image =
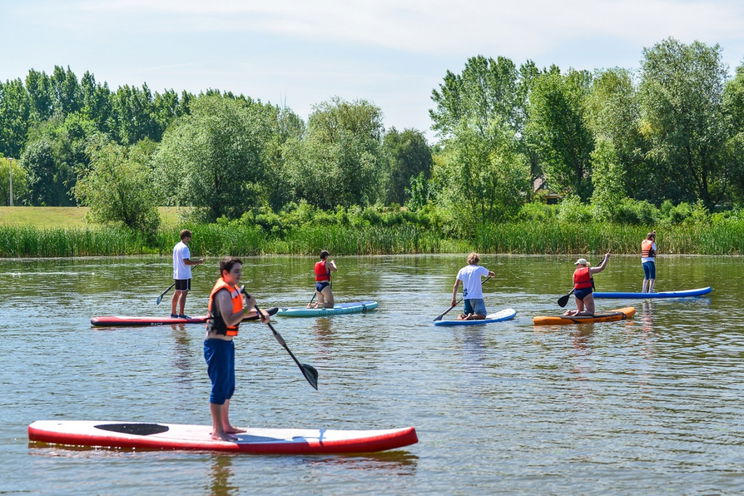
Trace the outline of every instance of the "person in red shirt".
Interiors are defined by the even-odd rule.
[[[333,308],[334,304],[334,298],[331,283],[331,272],[335,272],[337,268],[334,260],[327,260],[330,253],[326,250],[320,251],[320,261],[316,262],[314,267],[315,283],[315,296],[317,296],[317,301],[313,306],[312,302],[307,305],[308,308]]]
[[[604,255],[602,263],[596,267],[591,267],[588,261],[583,258],[578,259],[575,263],[577,267],[573,275],[574,289],[574,293],[577,309],[565,311],[564,315],[593,316],[595,309],[593,297],[593,275],[604,270],[610,256],[609,252]]]

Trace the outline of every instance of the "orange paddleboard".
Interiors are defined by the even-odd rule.
[[[593,316],[566,316],[562,315],[556,316],[537,316],[533,318],[533,325],[558,325],[603,322],[615,321],[632,318],[636,311],[634,307],[626,307],[617,309],[604,313],[598,313]]]

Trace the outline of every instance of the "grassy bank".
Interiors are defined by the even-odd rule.
[[[444,238],[434,229],[408,225],[386,226],[301,226],[282,234],[269,234],[260,228],[251,226],[208,224],[188,226],[193,232],[192,252],[201,256],[280,254],[317,254],[323,247],[338,255],[371,254],[444,253],[475,251],[486,253],[559,254],[585,254],[606,252],[636,254],[648,228],[636,226],[597,224],[574,224],[551,222],[493,224],[479,229],[474,239],[462,240]],[[152,239],[128,230],[108,227],[39,227],[6,225],[0,227],[0,257],[35,257],[155,254],[170,254],[173,245],[178,239],[179,226],[164,226]],[[672,226],[658,231],[659,252],[666,254],[740,255],[744,252],[744,220],[710,224],[695,224]]]
[[[29,207],[25,206],[13,207],[1,206],[0,211],[0,226],[10,226],[44,228],[77,228],[96,227],[86,222],[86,217],[89,210],[87,207]],[[161,222],[164,226],[176,226],[179,221],[179,210],[174,207],[159,207],[159,211]]]

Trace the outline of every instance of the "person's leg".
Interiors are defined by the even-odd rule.
[[[179,303],[179,316],[185,316],[185,304],[188,293],[188,290],[184,291],[181,291],[181,297]]]
[[[219,439],[227,441],[234,441],[236,438],[224,430],[224,422],[227,397],[229,392],[229,386],[228,359],[226,343],[225,341],[214,339],[209,339],[204,341],[204,355],[208,368],[208,374],[212,384],[212,388],[210,396],[210,410],[213,428],[211,434],[212,439]]]
[[[655,266],[655,262],[649,262],[650,267],[649,268],[649,292],[654,292],[655,279],[656,275]]]
[[[487,312],[484,301],[483,299],[472,299],[473,309],[473,315],[469,318],[472,320],[481,320],[486,318]]]
[[[583,298],[584,313],[586,315],[594,315],[595,309],[593,298],[593,294],[589,294]]]
[[[226,397],[225,406],[222,412],[223,416],[222,421],[223,430],[227,433],[233,434],[245,432],[245,430],[233,426],[229,419],[229,408],[230,402],[235,390],[235,351],[234,344],[231,340],[228,348],[228,362],[229,378]]]
[[[322,289],[324,304],[325,309],[326,308],[333,308],[334,306],[334,296],[332,292],[330,285],[329,285]]]
[[[238,440],[235,436],[224,431],[223,426],[223,419],[224,415],[223,412],[226,408],[226,404],[220,404],[210,403],[210,411],[212,418],[212,427],[211,438],[215,440],[234,441]]]
[[[180,293],[182,293],[178,290],[175,290],[172,297],[171,304],[171,316],[178,316],[177,307],[180,297]]]
[[[648,289],[649,279],[649,271],[648,262],[645,262],[641,264],[644,272],[644,278],[642,286],[642,292],[644,293],[648,292],[649,288]]]
[[[468,320],[469,318],[473,313],[473,308],[472,303],[470,299],[466,299],[462,300],[464,301],[463,313],[458,316],[458,319],[463,320]]]

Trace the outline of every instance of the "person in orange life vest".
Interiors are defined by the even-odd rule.
[[[173,264],[173,276],[175,285],[175,289],[171,303],[171,318],[189,318],[185,313],[185,304],[188,292],[191,288],[191,266],[199,265],[205,262],[200,259],[192,260],[188,246],[192,237],[191,231],[185,229],[180,232],[180,242],[175,245],[172,252]]]
[[[468,255],[467,260],[468,265],[460,269],[457,275],[453,288],[451,304],[453,308],[457,303],[456,299],[458,288],[462,282],[463,288],[464,309],[462,313],[458,315],[458,320],[478,320],[486,318],[487,312],[483,298],[481,276],[495,276],[495,273],[479,265],[480,259],[479,255],[473,252]]]
[[[334,298],[331,285],[331,272],[335,272],[337,268],[334,260],[327,260],[330,253],[326,250],[320,251],[320,261],[316,262],[314,267],[315,283],[315,296],[317,296],[317,301],[315,304],[309,303],[306,308],[334,308]]]
[[[655,231],[648,233],[646,239],[641,242],[641,260],[644,273],[644,277],[642,285],[642,292],[644,293],[649,292],[650,293],[654,292],[655,279],[656,275],[655,264],[655,259],[657,247],[655,242],[656,236]]]
[[[575,263],[577,267],[573,274],[574,288],[574,293],[577,309],[565,311],[564,315],[578,315],[576,316],[586,315],[590,316],[594,315],[595,309],[593,297],[593,275],[604,270],[611,254],[609,252],[604,255],[602,263],[597,267],[591,267],[586,259],[582,258],[578,259]]]
[[[233,338],[238,335],[239,324],[247,316],[256,315],[256,300],[241,289],[239,285],[242,274],[242,261],[235,257],[225,257],[220,262],[220,277],[216,282],[210,294],[208,306],[209,318],[207,324],[204,345],[204,355],[208,368],[208,373],[212,386],[210,397],[210,410],[213,428],[210,436],[215,440],[236,441],[234,434],[246,431],[233,426],[229,419],[229,404],[235,388],[235,352]],[[261,321],[265,323],[269,321],[269,315],[262,310]]]

